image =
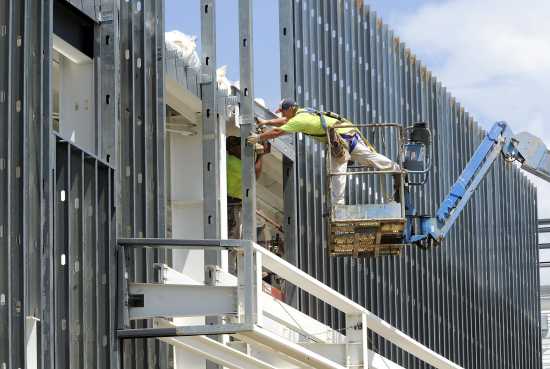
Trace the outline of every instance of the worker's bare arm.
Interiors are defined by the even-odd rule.
[[[257,125],[260,126],[270,126],[279,127],[287,123],[288,119],[284,117],[277,117],[279,118],[267,119],[268,120],[262,119],[258,119]]]
[[[264,132],[259,135],[259,140],[262,141],[273,139],[288,133],[278,128],[274,128],[274,129]]]

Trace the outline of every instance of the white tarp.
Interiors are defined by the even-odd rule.
[[[165,41],[168,48],[177,52],[177,53],[183,60],[185,64],[194,69],[199,70],[201,66],[200,58],[196,50],[197,47],[196,42],[196,37],[187,35],[179,31],[175,30],[174,31],[166,32],[165,35]]]

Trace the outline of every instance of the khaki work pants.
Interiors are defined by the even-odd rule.
[[[351,159],[361,165],[365,165],[378,170],[396,171],[400,170],[399,165],[385,156],[374,151],[359,138],[354,150],[350,153]],[[332,204],[345,204],[346,176],[342,175],[332,177]],[[343,173],[347,172],[348,160],[332,158],[331,159],[332,173]],[[346,141],[346,150],[348,144]]]

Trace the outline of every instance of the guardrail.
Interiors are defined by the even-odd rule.
[[[117,334],[120,339],[133,338],[231,334],[243,339],[261,340],[286,350],[291,357],[319,368],[339,368],[340,366],[320,355],[315,354],[298,345],[271,334],[262,328],[263,311],[262,306],[262,268],[268,269],[306,292],[345,313],[346,323],[345,341],[347,354],[364,363],[368,363],[367,336],[368,328],[423,361],[437,368],[446,369],[461,369],[461,367],[436,353],[378,317],[363,307],[320,282],[316,279],[253,242],[242,240],[186,240],[164,239],[119,239],[118,244],[118,295],[120,308]],[[222,315],[228,324],[132,329],[128,328],[130,319],[144,319],[155,315],[154,309],[135,314],[132,310],[146,307],[149,298],[158,298],[159,291],[143,291],[143,300],[133,298],[135,306],[131,303],[129,290],[136,289],[126,273],[126,251],[135,247],[206,250],[210,249],[225,250],[236,255],[237,261],[237,284],[233,286],[200,286],[180,285],[170,287],[179,289],[170,294],[178,308],[173,312],[176,316],[205,315],[195,304],[205,304],[205,302],[188,300],[184,307],[174,299],[179,295],[185,296],[194,288],[193,293],[204,296],[220,287],[234,289],[218,298],[222,303],[208,307],[208,315]],[[227,311],[229,300],[233,301],[235,309]],[[166,317],[165,312],[158,315]],[[157,300],[156,309],[160,308]]]

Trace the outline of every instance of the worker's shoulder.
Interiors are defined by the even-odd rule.
[[[226,160],[228,164],[233,163],[240,163],[241,161],[242,160],[238,157],[232,154],[229,154],[228,152]]]
[[[297,113],[293,116],[295,117],[290,118],[287,123],[294,123],[301,122],[308,123],[314,121],[318,119],[318,115],[311,111],[305,110],[306,109],[301,109],[297,111]]]

